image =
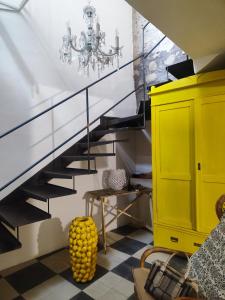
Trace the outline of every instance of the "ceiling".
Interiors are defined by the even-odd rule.
[[[225,51],[225,0],[169,0],[125,0],[130,4],[146,18],[157,27],[182,49],[194,59],[198,59],[207,56],[224,53]]]

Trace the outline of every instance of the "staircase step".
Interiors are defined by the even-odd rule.
[[[105,145],[110,144],[121,142],[126,142],[129,140],[127,139],[116,139],[116,140],[100,141],[94,142],[90,142],[90,147]],[[81,142],[83,143],[78,143],[79,146],[86,147],[88,146],[88,143],[86,142]]]
[[[117,154],[113,153],[92,153],[89,155],[96,157],[107,157],[114,156]],[[84,154],[82,155],[87,157],[87,154]]]
[[[0,225],[0,254],[4,254],[3,253],[18,249],[22,247],[22,245],[8,230],[1,222]]]
[[[51,184],[43,183],[45,184],[29,185],[25,186],[21,188],[27,195],[38,200],[45,201],[45,203],[48,199],[66,196],[74,194],[76,194],[76,191],[71,189],[66,188],[59,186]]]
[[[14,229],[17,227],[22,226],[33,223],[51,218],[51,215],[26,202],[18,201],[20,202],[11,202],[8,204],[0,205],[0,220],[9,226]]]
[[[85,154],[85,156],[81,155],[63,155],[62,158],[66,160],[71,162],[74,161],[84,161],[93,160],[96,158],[93,156],[89,156],[89,160],[88,158]]]
[[[188,59],[188,60],[182,62],[169,66],[166,68],[168,72],[174,76],[175,78],[180,79],[190,76],[191,76],[195,74],[194,70],[193,61],[192,59]]]
[[[138,130],[142,129],[142,127],[125,127],[119,128],[120,127],[116,128],[106,129],[98,130],[91,132],[91,135],[97,137],[102,136],[113,133],[116,133],[129,131]]]
[[[71,179],[75,176],[88,175],[92,174],[96,174],[98,172],[95,170],[82,169],[74,168],[61,168],[63,169],[50,170],[42,172],[49,177],[58,178],[67,179]]]
[[[104,125],[102,126],[110,128],[115,127],[124,127],[139,126],[142,124],[139,124],[142,119],[143,119],[143,115],[133,115],[135,116],[131,116],[123,118],[113,118],[113,119],[110,117],[102,117],[101,120],[101,125]]]

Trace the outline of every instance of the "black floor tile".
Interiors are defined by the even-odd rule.
[[[126,254],[132,255],[138,251],[142,248],[146,246],[146,244],[136,240],[125,237],[125,238],[116,242],[110,246],[110,247],[120,251],[123,252],[128,253]]]
[[[98,279],[105,275],[105,274],[109,271],[104,268],[98,265],[97,264],[96,271],[96,272],[92,281],[85,283],[79,283],[75,282],[72,276],[72,272],[71,269],[69,269],[61,273],[60,275],[74,285],[80,289],[83,290]]]
[[[114,232],[118,234],[126,236],[129,235],[134,232],[140,229],[141,228],[137,228],[129,225],[125,225],[125,226],[120,227],[116,229],[112,230],[112,232]]]
[[[112,272],[116,274],[121,276],[122,277],[127,279],[128,280],[133,282],[133,280],[132,269],[135,268],[140,267],[140,260],[133,257],[131,257],[113,269]],[[146,262],[145,267],[149,267],[151,266],[147,263]]]
[[[14,288],[18,291],[19,294],[22,294],[36,286],[42,283],[55,275],[55,273],[50,270],[45,266],[40,263],[36,263],[29,266],[10,275],[5,278],[12,286]]]
[[[69,300],[93,300],[93,298],[83,292],[82,292],[78,294]]]
[[[13,299],[14,300],[26,300],[21,296],[19,296]]]

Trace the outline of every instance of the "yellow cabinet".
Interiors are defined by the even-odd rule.
[[[215,203],[218,197],[225,192],[225,74],[224,70],[189,77],[152,89],[150,93],[152,114],[153,192],[154,224],[154,240],[155,246],[162,246],[184,251],[194,252],[204,240],[208,234],[218,222],[215,212]]]

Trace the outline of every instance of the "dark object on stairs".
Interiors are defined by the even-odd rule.
[[[166,68],[168,72],[174,76],[175,78],[180,79],[190,76],[194,75],[195,74],[194,70],[193,61],[192,59],[189,59],[182,62],[169,66]]]

